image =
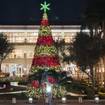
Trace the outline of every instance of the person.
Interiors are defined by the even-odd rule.
[[[46,96],[45,102],[46,100],[45,104],[46,102],[46,105],[52,105],[52,93],[50,92],[48,92]]]
[[[47,95],[46,94],[45,101],[45,105],[49,105],[49,100]]]

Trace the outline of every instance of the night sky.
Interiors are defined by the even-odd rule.
[[[40,24],[40,21],[42,16],[42,12],[40,10],[40,2],[41,4],[44,0],[0,0],[0,25],[20,25],[33,25]],[[51,10],[47,13],[49,13],[49,18],[50,24],[56,24],[54,25],[61,24],[78,24],[81,20],[81,16],[82,16],[84,11],[87,6],[87,4],[88,0],[45,0],[47,1],[51,3],[51,7],[50,5]]]

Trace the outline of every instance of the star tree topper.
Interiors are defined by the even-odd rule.
[[[40,10],[43,10],[45,14],[47,11],[48,10],[50,10],[49,5],[50,7],[50,3],[46,3],[46,1],[44,1],[43,5],[41,2],[41,6]]]

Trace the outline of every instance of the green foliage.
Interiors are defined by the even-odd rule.
[[[46,69],[42,67],[39,66],[37,67],[32,66],[34,67],[31,67],[32,73],[38,73],[36,72],[41,70],[42,71]],[[56,66],[58,67],[50,67],[51,70],[61,70],[61,66]]]
[[[57,52],[55,46],[37,46],[35,50],[36,51],[35,54],[38,55],[43,55],[44,54],[49,55],[53,55],[57,54]]]
[[[102,24],[101,22],[105,20],[105,5],[104,7],[105,3],[105,0],[91,0],[90,2],[89,0],[88,6],[86,10],[84,16],[85,14],[85,21],[88,21],[85,23],[89,24],[92,24],[96,26],[97,25],[98,26]]]
[[[70,47],[71,57],[74,58],[74,63],[75,61],[77,65],[80,69],[81,70],[88,75],[92,82],[93,87],[95,88],[96,83],[94,73],[94,69],[93,69],[95,65],[99,62],[101,57],[105,56],[105,39],[100,37],[100,35],[96,34],[98,35],[94,35],[90,33],[79,32],[81,33],[77,33],[77,34],[74,41],[73,42]],[[90,72],[88,72],[85,70],[90,69]]]
[[[71,56],[75,56],[76,58],[77,59],[73,59],[76,61],[77,65],[81,67],[82,69],[84,66],[84,70],[85,69],[91,65],[95,65],[99,60],[102,55],[105,54],[105,40],[99,37],[95,36],[87,35],[89,34],[81,32],[76,35],[75,40],[72,44],[70,51],[72,50],[73,54],[72,52]]]
[[[67,92],[70,92],[75,94],[86,95],[85,97],[89,99],[92,99],[94,96],[94,92],[92,87],[90,86],[87,85],[89,84],[83,83],[85,82],[73,80],[72,82],[65,85],[66,87]]]
[[[56,48],[60,58],[63,62],[69,62],[70,61],[69,57],[71,56],[67,55],[68,54],[64,52],[68,50],[68,46],[70,46],[66,44],[64,39],[60,39],[62,40],[58,40],[54,42],[54,45]]]
[[[1,60],[5,58],[13,49],[13,48],[12,44],[10,44],[7,38],[7,36],[2,33],[0,33],[0,58]]]
[[[12,53],[13,47],[13,46],[10,42],[9,44],[9,39],[8,41],[7,36],[2,33],[0,33],[0,65],[1,63],[7,56],[11,51]],[[0,67],[0,69],[1,69],[1,68]]]
[[[51,35],[51,31],[49,26],[41,26],[39,32],[39,37],[40,35],[43,36],[47,36]]]
[[[95,78],[94,74],[95,75],[93,70],[94,66],[98,61],[99,63],[99,59],[105,56],[105,5],[104,7],[105,3],[105,0],[89,0],[88,6],[85,11],[84,14],[83,19],[83,23],[81,29],[81,31],[79,34],[84,34],[84,36],[82,35],[78,35],[75,37],[80,36],[86,37],[84,38],[86,39],[82,38],[81,40],[81,43],[78,43],[79,47],[78,52],[74,55],[80,55],[80,56],[73,56],[77,59],[74,61],[76,61],[82,71],[86,72],[87,67],[89,70],[90,68],[90,73],[92,82],[94,85],[95,87]],[[84,28],[89,30],[89,32],[85,33],[82,32]],[[83,53],[83,56],[81,56],[82,55]],[[83,51],[82,49],[83,47]]]
[[[66,92],[65,86],[58,85],[54,85],[53,88],[52,92],[53,90],[52,94],[53,92],[53,98],[60,98],[65,96],[67,91]]]
[[[30,86],[30,87],[27,88],[26,96],[29,97],[38,98],[42,97],[46,95],[43,91],[43,88],[42,87],[36,88]],[[66,92],[65,87],[63,86],[57,85],[53,85],[52,88],[52,92],[53,98],[59,98],[65,96]]]
[[[40,88],[36,89],[32,87],[28,87],[27,90],[26,95],[27,97],[36,98],[40,98],[42,96],[43,92],[42,88]]]
[[[58,71],[60,72],[53,70],[55,69],[48,70],[48,71],[41,69],[39,70],[38,70],[34,73],[30,75],[29,76],[28,81],[29,79],[29,83],[33,80],[37,80],[41,83],[43,73],[46,72],[47,72],[47,75],[50,76],[54,77],[55,79],[59,80],[59,84],[63,84],[62,85],[68,81],[66,80],[72,80],[72,78],[71,77],[67,77],[67,76],[66,72]]]
[[[48,75],[46,76],[52,77],[56,80],[56,83],[52,84],[52,91],[53,97],[58,97],[59,98],[65,95],[66,93],[65,84],[66,84],[68,80],[69,82],[71,78],[69,76],[68,78],[66,72],[58,71],[60,72],[53,70],[55,69],[41,70],[41,69],[37,71],[33,74],[29,76],[29,82],[30,84],[33,80],[37,80],[39,83],[39,87],[37,88],[33,88],[35,87],[29,86],[30,87],[26,90],[28,90],[27,95],[27,96],[31,97],[35,97],[38,98],[42,96],[43,95],[42,90],[43,87],[42,86],[43,81],[42,83],[43,80],[42,79],[44,73]],[[46,79],[46,77],[44,79],[46,80],[44,82],[48,82]]]
[[[105,93],[105,87],[99,87],[98,91],[104,93]]]
[[[99,87],[98,92],[98,94],[100,98],[104,98],[105,100],[105,87]]]
[[[10,82],[8,83],[13,82],[18,82],[19,85],[27,85],[28,84],[27,79],[29,78],[25,77],[26,78],[22,77],[18,77],[16,76],[15,78],[11,77],[4,78],[0,78],[0,83],[5,82]]]

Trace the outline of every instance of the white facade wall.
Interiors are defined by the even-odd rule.
[[[20,25],[22,26],[0,26],[0,32],[1,32],[7,35],[8,36],[8,40],[12,43],[14,44],[14,48],[15,48],[11,54],[9,54],[9,56],[3,61],[2,68],[3,72],[9,72],[10,74],[10,76],[16,75],[19,76],[27,75],[29,72],[31,65],[32,59],[34,54],[35,42],[36,44],[39,28],[39,26],[24,26]],[[51,26],[52,34],[54,41],[59,40],[63,38],[65,39],[65,42],[70,43],[73,39],[75,37],[76,33],[80,31],[80,26],[74,25],[70,25],[68,26]],[[65,66],[64,70],[65,69],[68,69],[65,63],[63,66],[63,67]]]

